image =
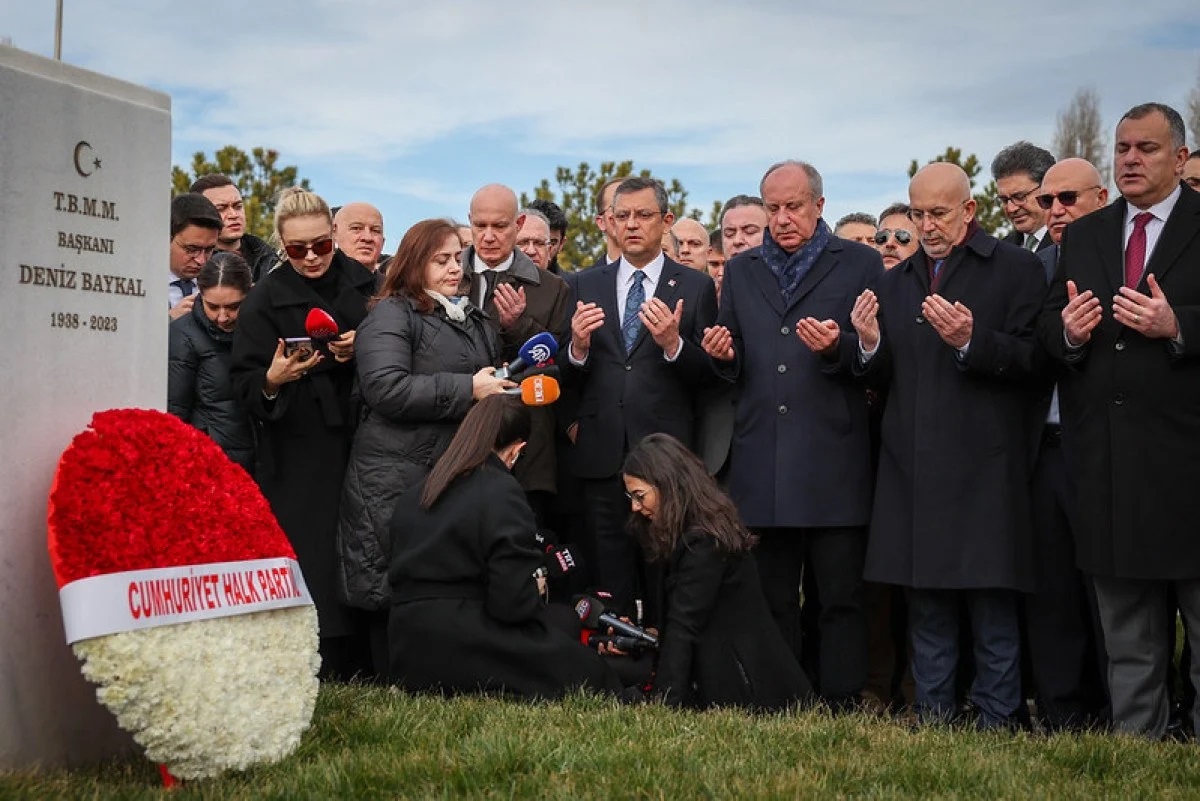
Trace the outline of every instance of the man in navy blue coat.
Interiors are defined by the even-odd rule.
[[[862,572],[872,487],[866,395],[852,374],[859,343],[849,318],[857,296],[884,272],[876,249],[834,237],[821,215],[824,203],[821,175],[808,163],[788,161],[770,167],[759,186],[769,219],[762,245],[736,256],[726,267],[718,326],[706,332],[704,345],[721,375],[740,386],[729,475],[729,491],[743,519],[761,538],[756,551],[764,589],[774,618],[798,657],[801,651],[799,586],[804,566],[813,572],[821,603],[819,689],[823,697],[836,706],[854,705],[866,681],[866,629],[862,603]]]
[[[704,330],[716,320],[716,295],[712,279],[664,256],[660,238],[673,222],[664,187],[652,178],[628,178],[615,189],[612,215],[621,245],[621,259],[581,272],[575,280],[576,300],[567,355],[558,359],[566,383],[578,389],[577,425],[571,457],[573,473],[583,481],[586,555],[592,560],[594,578],[617,598],[618,606],[630,612],[633,599],[654,600],[638,577],[637,548],[625,527],[631,513],[620,472],[628,449],[650,433],[667,433],[692,448],[695,419],[694,399],[699,389],[716,381],[710,362],[700,345]]]

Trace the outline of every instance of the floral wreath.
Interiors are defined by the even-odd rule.
[[[122,408],[95,413],[89,428],[77,435],[61,457],[50,496],[47,543],[59,589],[67,638],[100,699],[152,760],[162,764],[164,781],[210,777],[281,759],[294,751],[311,720],[318,688],[317,617],[290,543],[252,479],[207,436],[168,413]]]

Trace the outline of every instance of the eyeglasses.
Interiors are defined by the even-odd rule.
[[[643,490],[638,490],[633,492],[626,492],[625,495],[628,500],[633,503],[637,503],[640,507],[645,505],[645,499],[647,495],[647,491]]]
[[[647,210],[646,209],[633,211],[625,210],[613,211],[614,219],[618,222],[624,223],[629,221],[631,217],[635,218],[640,222],[648,222],[658,217],[662,216],[665,212]]]
[[[1099,185],[1094,185],[1081,190],[1070,190],[1057,193],[1050,193],[1038,195],[1036,199],[1038,206],[1044,210],[1048,210],[1052,208],[1053,204],[1056,199],[1065,207],[1070,207],[1075,205],[1080,195],[1084,192],[1100,188]]]
[[[189,244],[181,244],[173,239],[173,243],[183,251],[189,259],[193,259],[197,257],[207,257],[213,254],[216,248],[215,246],[201,246]]]
[[[950,215],[956,211],[958,206],[949,208],[935,208],[927,211],[925,210],[913,208],[909,210],[908,215],[909,219],[915,224],[920,226],[927,217],[936,222],[942,222]],[[963,201],[961,205],[965,206],[968,201]]]
[[[333,250],[334,244],[332,238],[323,238],[310,243],[300,244],[285,244],[284,249],[289,257],[295,259],[305,259],[310,249],[313,254],[319,257],[327,255]]]
[[[881,229],[875,233],[873,240],[875,244],[881,246],[887,242],[889,235],[893,236],[898,244],[903,245],[909,244],[912,240],[912,235],[909,231],[902,229]]]
[[[528,247],[545,248],[549,246],[549,240],[532,238],[517,239],[515,244],[518,249],[524,249]]]
[[[1013,193],[1012,195],[997,195],[997,200],[1002,207],[1006,206],[1010,203],[1020,204],[1024,203],[1027,198],[1040,187],[1035,186],[1027,190],[1020,192]]]
[[[1183,178],[1183,182],[1195,190],[1200,191],[1200,177],[1186,177],[1188,178]]]

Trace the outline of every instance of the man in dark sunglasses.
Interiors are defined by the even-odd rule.
[[[874,245],[880,252],[885,270],[891,269],[916,253],[919,245],[917,228],[908,215],[911,207],[901,202],[892,204],[880,214],[879,229],[873,239]]]
[[[1000,151],[992,162],[991,168],[996,184],[999,204],[1014,230],[1004,239],[1033,252],[1049,246],[1050,242],[1046,229],[1046,213],[1036,202],[1039,187],[1046,172],[1056,162],[1053,154],[1027,141],[1019,141]]]
[[[1046,387],[1039,412],[1044,421],[1031,486],[1033,501],[1034,561],[1038,578],[1033,592],[1024,596],[1027,651],[1037,698],[1037,710],[1042,726],[1051,731],[1079,729],[1092,725],[1103,716],[1108,700],[1096,655],[1102,653],[1102,636],[1091,613],[1090,582],[1076,565],[1069,481],[1063,451],[1057,387]],[[1097,167],[1082,158],[1067,158],[1047,170],[1036,198],[1039,207],[1047,212],[1048,238],[1054,244],[1038,252],[1049,282],[1053,279],[1058,259],[1058,246],[1068,223],[1104,207],[1109,196]]]

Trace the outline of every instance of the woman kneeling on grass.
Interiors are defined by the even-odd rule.
[[[544,598],[543,555],[535,543],[536,520],[511,469],[526,444],[530,428],[530,412],[516,396],[502,394],[485,397],[470,410],[425,482],[400,497],[390,525],[392,548],[389,575],[393,599],[388,628],[391,679],[408,690],[436,690],[446,693],[494,692],[522,698],[556,698],[575,688],[617,692],[622,686],[600,656],[579,643],[547,617]]]
[[[651,695],[670,705],[696,706],[735,705],[773,711],[809,699],[812,687],[778,630],[768,609],[750,549],[757,539],[742,525],[732,501],[720,490],[699,459],[672,436],[655,433],[643,439],[627,456],[622,475],[635,519],[632,524],[648,559],[665,564],[663,627]]]

